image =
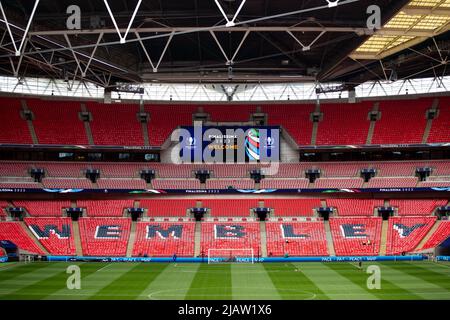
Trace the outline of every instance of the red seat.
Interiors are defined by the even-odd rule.
[[[448,238],[450,237],[450,221],[441,221],[439,226],[423,246],[420,250],[423,250],[437,247],[439,245]]]

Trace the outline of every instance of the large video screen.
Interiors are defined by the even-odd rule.
[[[280,160],[280,126],[186,126],[180,128],[179,143],[180,141],[180,158],[185,162],[200,162],[213,163],[236,162],[274,162]]]

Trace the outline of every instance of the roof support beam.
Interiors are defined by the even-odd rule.
[[[173,38],[174,32],[171,32],[164,48],[156,65],[154,65],[153,61],[150,56],[147,49],[144,44],[139,34],[140,33],[135,33],[136,36],[144,52],[144,53],[152,68],[154,73],[158,72],[158,69],[167,50],[169,45]]]
[[[130,30],[131,26],[133,23],[140,6],[142,2],[142,0],[138,0],[138,2],[136,6],[127,28],[123,36],[122,35],[121,31],[119,29],[115,18],[108,3],[108,0],[104,0],[105,5],[107,9],[113,23],[117,33],[118,33],[120,39],[120,43],[122,44],[126,43],[126,38]]]
[[[16,45],[15,40],[8,21],[2,4],[2,1],[0,0],[0,9],[9,34],[12,41],[13,46],[15,50],[15,54],[16,56],[20,56],[22,51],[23,46],[33,19],[38,5],[40,0],[35,0],[35,3],[33,7],[31,15],[29,19],[25,30],[22,36],[22,39],[18,48]]]
[[[226,15],[221,5],[218,0],[215,0],[215,2],[221,13],[226,21],[227,21],[226,26],[227,27],[234,27],[235,25],[235,20],[237,17],[246,1],[247,0],[242,0],[240,5],[231,20],[230,21],[227,15]]]

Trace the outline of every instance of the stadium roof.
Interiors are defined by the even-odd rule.
[[[367,81],[446,76],[447,72],[447,57],[449,50],[450,0],[332,0],[293,1],[289,0],[212,0],[208,1],[192,0],[179,1],[173,0],[156,1],[142,0],[80,0],[75,2],[81,10],[81,30],[67,29],[68,7],[74,4],[73,0],[19,0],[3,2],[0,25],[2,32],[0,46],[0,75],[6,75],[85,80],[104,87],[120,82],[161,82],[202,83],[247,82],[251,83],[274,82],[344,82],[350,88]],[[381,10],[381,29],[372,31],[367,28],[368,6],[377,4]],[[14,54],[19,48],[22,52],[18,57]]]

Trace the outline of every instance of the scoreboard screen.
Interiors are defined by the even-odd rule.
[[[180,155],[181,160],[185,162],[225,163],[240,162],[279,162],[279,152],[280,126],[186,126],[179,129]]]

